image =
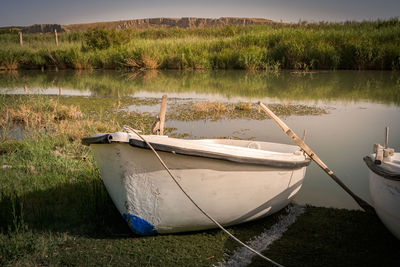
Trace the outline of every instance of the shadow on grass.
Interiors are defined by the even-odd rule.
[[[362,211],[338,209],[315,207],[307,207],[306,212],[298,218],[296,222],[283,234],[282,238],[273,243],[268,250],[263,252],[263,254],[286,266],[397,266],[400,261],[400,240],[396,239],[385,227],[376,215],[368,214]],[[251,266],[265,266],[265,262],[260,258],[253,258]]]
[[[37,231],[65,232],[75,235],[82,235],[90,237],[103,238],[120,238],[124,236],[129,237],[134,236],[118,211],[113,204],[102,182],[98,179],[93,179],[90,181],[75,183],[65,183],[46,190],[40,190],[23,194],[19,196],[14,195],[4,196],[0,199],[0,228],[3,233],[27,229]]]

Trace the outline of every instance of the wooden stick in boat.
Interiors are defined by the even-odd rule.
[[[166,111],[167,103],[167,95],[163,95],[162,97],[162,101],[160,111],[160,124],[159,135],[163,135],[164,128],[165,122]]]
[[[338,184],[359,204],[361,208],[370,213],[376,213],[373,207],[365,201],[353,193],[327,166],[311,149],[308,145],[295,134],[285,123],[281,120],[267,107],[262,103],[258,102],[259,106],[276,122],[279,126],[298,146],[316,163]]]
[[[388,139],[389,131],[389,127],[386,127],[385,130],[385,139],[384,148],[388,148]]]

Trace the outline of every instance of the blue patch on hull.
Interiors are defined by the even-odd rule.
[[[158,233],[153,225],[141,218],[131,214],[127,214],[125,213],[124,212],[123,217],[133,231],[138,234],[143,235],[157,235]]]

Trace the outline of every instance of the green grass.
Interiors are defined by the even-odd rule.
[[[0,68],[5,69],[31,68],[62,69],[66,68],[81,69],[101,68],[106,69],[151,69],[155,68],[166,69],[253,69],[275,70],[280,68],[304,70],[317,69],[363,69],[396,70],[400,69],[400,24],[398,18],[380,21],[309,24],[305,23],[284,25],[246,26],[234,26],[188,29],[173,29],[123,30],[116,31],[96,29],[83,32],[59,33],[60,46],[56,47],[52,35],[24,34],[24,45],[20,48],[17,35],[6,33],[0,34]]]
[[[273,243],[269,249],[262,254],[274,259],[285,266],[397,266],[400,259],[400,241],[393,236],[383,225],[377,216],[368,214],[361,211],[354,211],[312,207],[307,207],[306,212],[297,219],[296,223],[291,226],[281,239]],[[265,266],[265,264],[260,258],[253,258],[251,266]]]
[[[131,98],[127,99],[105,98],[27,96],[14,96],[0,95],[0,122],[2,138],[0,144],[0,237],[0,266],[66,265],[71,266],[212,266],[233,253],[238,246],[221,231],[215,230],[183,234],[142,237],[133,234],[116,209],[103,186],[99,172],[88,147],[80,144],[80,137],[98,132],[115,131],[125,122],[148,133],[154,117],[138,113],[129,114],[115,110],[131,105],[145,105],[159,103],[152,100]],[[400,242],[390,235],[377,218],[359,211],[352,211],[307,207],[306,213],[264,254],[287,266],[329,266],[352,265],[375,266],[381,262],[386,266],[395,266],[399,259]],[[273,225],[284,211],[264,219],[230,228],[231,232],[244,241],[248,241]],[[13,125],[18,125],[29,133],[24,140],[16,140],[15,135],[6,135],[5,129]],[[254,258],[253,265],[266,264]],[[23,121],[18,111],[26,110]],[[236,105],[245,110],[244,103]]]

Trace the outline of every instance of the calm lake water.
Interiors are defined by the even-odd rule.
[[[155,71],[135,74],[111,71],[75,72],[32,72],[0,73],[0,89],[2,93],[24,94],[27,86],[27,93],[74,95],[105,97],[142,97],[159,98],[166,93],[171,98],[234,102],[241,101],[261,101],[265,103],[280,103],[303,104],[323,107],[328,109],[328,114],[316,116],[291,116],[283,119],[299,136],[305,129],[307,133],[306,142],[335,173],[358,195],[370,202],[368,187],[368,171],[362,159],[366,155],[372,152],[373,143],[384,143],[384,126],[390,126],[389,143],[396,151],[400,151],[400,72],[348,71],[325,71],[309,74],[298,74],[287,71],[274,74],[262,72],[228,71],[203,71],[191,72],[169,71]],[[167,121],[165,126],[177,128],[176,133],[188,133],[193,138],[232,137],[284,143],[291,143],[288,138],[272,120],[259,121],[253,120],[223,120],[214,121],[197,121],[191,122]],[[356,203],[326,175],[315,163],[308,167],[303,187],[295,199],[297,203],[340,208],[357,209]],[[159,106],[145,106],[143,107],[130,107],[130,110],[139,110],[158,113]]]

